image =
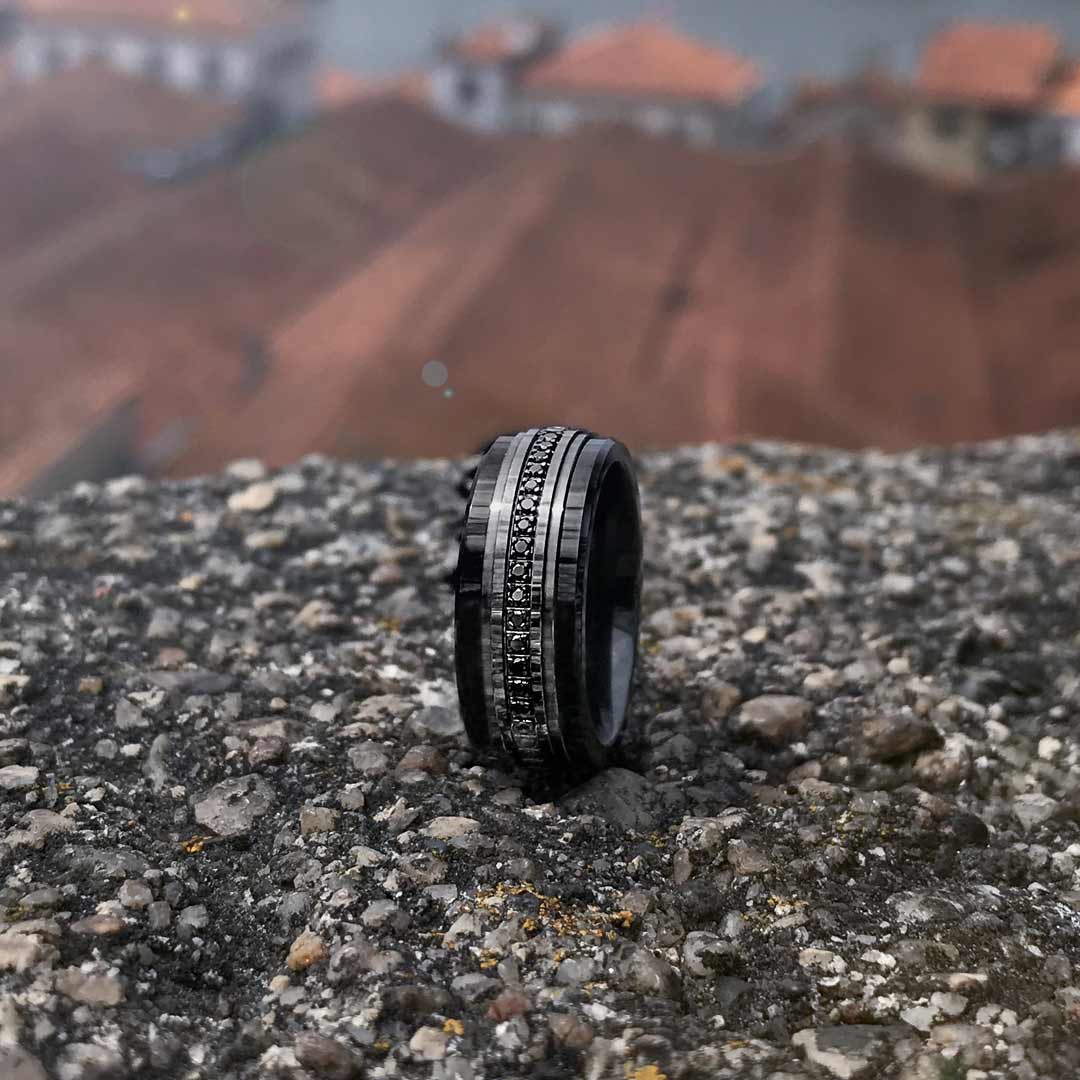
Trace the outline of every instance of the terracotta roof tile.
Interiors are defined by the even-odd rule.
[[[606,132],[525,147],[522,158],[442,204],[393,246],[285,327],[275,339],[276,373],[248,404],[208,420],[179,469],[203,468],[246,452],[285,462],[310,449],[348,456],[437,454],[469,451],[495,433],[558,419],[616,433],[638,449],[752,433],[850,445],[901,446],[999,433],[979,309],[968,302],[968,264],[959,243],[956,192],[892,165],[827,144],[785,162],[741,162],[678,148],[660,157],[650,141]],[[424,385],[419,373],[430,358],[447,365],[452,398]]]
[[[112,73],[94,61],[51,78],[11,90],[0,113],[0,147],[4,156],[0,169],[0,256],[0,280],[10,280],[13,258],[43,258],[46,238],[63,236],[77,220],[113,209],[131,218],[146,203],[166,194],[163,189],[154,189],[126,167],[133,153],[156,146],[181,146],[239,123],[241,111],[225,104],[174,93],[158,84]]]
[[[752,61],[677,32],[663,24],[646,22],[593,31],[570,43],[527,71],[523,82],[527,89],[543,92],[685,98],[732,103],[740,101],[762,83],[761,73]]]
[[[1080,268],[1080,213],[1068,212],[1079,242],[1046,281],[1047,298],[1018,286],[1011,269],[971,244],[978,231],[967,207],[973,197],[992,215],[1007,191],[963,192],[858,151],[827,143],[785,161],[733,160],[677,148],[661,157],[649,141],[609,132],[536,145],[416,223],[411,233],[286,326],[274,340],[280,366],[251,403],[207,422],[181,472],[253,451],[281,463],[309,449],[350,456],[435,454],[468,451],[495,433],[558,419],[616,433],[636,448],[756,434],[848,445],[900,446],[982,437],[1039,426],[1041,415],[1080,415],[1080,377],[1059,359],[1080,347],[1080,318],[1072,326],[1058,309]],[[1005,402],[996,390],[998,358],[1030,380],[1032,370],[1045,372],[1059,403],[1017,391]],[[430,358],[447,364],[452,398],[424,385],[419,373]],[[1054,336],[1032,333],[1029,312],[1055,326]],[[991,267],[982,286],[973,260]],[[1055,200],[1079,202],[1061,189]]]
[[[128,232],[113,223],[95,246],[53,253],[49,274],[30,274],[19,259],[4,260],[4,293],[18,313],[18,358],[50,384],[77,377],[88,356],[138,375],[147,437],[179,419],[195,421],[190,449],[171,466],[174,473],[201,471],[250,453],[279,464],[311,450],[353,456],[436,454],[471,450],[497,432],[555,420],[613,432],[636,448],[757,434],[849,445],[902,446],[1027,430],[1080,416],[1080,292],[1080,173],[957,189],[841,145],[826,143],[783,159],[703,153],[618,131],[591,131],[560,140],[477,140],[406,104],[386,99],[336,109],[306,135],[271,149],[251,166],[194,186]],[[424,383],[420,373],[429,359],[446,364],[452,397]]]
[[[426,109],[430,107],[431,97],[429,87],[429,72],[420,68],[396,73],[379,81],[373,89],[373,97],[386,96],[420,106]]]
[[[968,284],[980,315],[980,330],[994,375],[993,389],[996,414],[1007,431],[1027,431],[1074,424],[1080,413],[1080,371],[1076,362],[1080,352],[1080,170],[1066,169],[1026,176],[1021,182],[1005,178],[994,183],[984,198],[971,199],[965,207],[960,238],[969,272]]]
[[[316,91],[320,107],[324,108],[332,108],[365,98],[371,94],[375,85],[375,80],[367,79],[340,67],[328,66],[321,69],[316,75]]]
[[[890,446],[991,437],[1000,430],[990,390],[994,376],[982,331],[986,313],[967,296],[970,267],[961,243],[963,192],[913,175],[867,154],[847,171],[839,251],[834,276],[837,285],[829,346],[829,367],[820,385],[835,387],[837,399],[857,403],[870,421],[874,441]]]
[[[270,380],[243,406],[240,424],[231,431],[212,417],[200,433],[200,441],[185,467],[226,451],[224,444],[250,437],[261,417],[278,431],[273,446],[262,449],[273,460],[284,461],[312,445],[327,447],[346,437],[355,449],[394,448],[384,440],[394,426],[413,443],[447,438],[447,430],[423,423],[414,410],[438,393],[424,386],[419,374],[424,363],[435,356],[463,311],[503,268],[508,252],[547,210],[562,172],[557,163],[526,160],[504,173],[480,179],[460,190],[419,219],[391,245],[284,325],[271,342],[276,364]],[[370,379],[380,384],[392,379],[414,421],[403,428],[373,400],[362,402],[357,413],[356,399]],[[284,407],[290,417],[288,425],[274,424]],[[501,205],[499,217],[492,219],[491,206]],[[316,350],[308,347],[315,338],[321,342]],[[374,306],[363,297],[378,297]]]
[[[925,46],[915,84],[924,95],[949,101],[972,102],[1030,108],[1036,104],[1062,57],[1062,43],[1051,28],[1035,25],[958,22],[935,34]]]
[[[195,182],[154,191],[154,197],[86,204],[46,241],[17,245],[0,263],[1,318],[14,311],[28,331],[22,360],[53,350],[57,365],[40,367],[44,388],[65,381],[77,383],[87,364],[136,372],[144,388],[140,410],[144,435],[152,436],[179,418],[200,416],[215,401],[233,402],[250,393],[276,361],[267,347],[275,325],[314,300],[399,233],[420,211],[446,197],[463,180],[490,166],[498,150],[400,101],[387,99],[340,107],[313,124],[302,136],[279,142],[237,166]],[[0,193],[4,192],[19,160],[0,134]],[[29,337],[32,328],[52,326],[60,338],[49,350]],[[8,429],[18,438],[25,409]]]
[[[0,495],[9,496],[27,491],[43,473],[57,465],[75,447],[93,434],[119,408],[134,401],[138,385],[130,372],[111,366],[71,381],[67,373],[54,369],[55,378],[43,380],[39,371],[29,392],[16,392],[18,369],[26,366],[26,356],[32,356],[35,362],[46,366],[52,351],[39,340],[33,352],[26,352],[29,343],[24,336],[16,333],[6,339],[0,362],[6,388],[5,401],[15,400],[23,415],[17,417],[3,416],[7,409],[0,407],[0,431],[8,437],[0,437]]]

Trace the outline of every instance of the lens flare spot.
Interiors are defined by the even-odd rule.
[[[449,374],[447,366],[438,360],[427,361],[423,367],[421,374],[422,379],[426,385],[435,388],[443,386],[448,380]]]

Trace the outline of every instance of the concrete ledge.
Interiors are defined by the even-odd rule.
[[[244,461],[219,476],[168,485],[129,479],[79,487],[44,502],[0,502],[0,1017],[0,1075],[19,1077],[568,1077],[1075,1076],[1080,1062],[1080,436],[1071,433],[900,455],[834,453],[772,443],[687,448],[642,459],[647,554],[642,663],[631,728],[617,765],[578,791],[526,789],[466,745],[454,691],[449,587],[464,461],[351,466],[313,457],[278,473]]]

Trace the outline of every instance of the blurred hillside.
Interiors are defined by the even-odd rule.
[[[637,112],[575,125],[556,139],[511,127],[494,136],[435,114],[424,77],[371,85],[326,71],[311,86],[322,104],[299,122],[279,126],[245,99],[188,93],[88,58],[0,96],[0,375],[0,493],[43,491],[75,479],[135,470],[183,475],[251,454],[279,464],[314,450],[349,457],[439,455],[472,451],[497,432],[558,421],[615,434],[637,449],[754,435],[850,446],[949,442],[1077,423],[1080,412],[1080,174],[1069,160],[953,176],[920,134],[921,166],[852,131],[848,113],[831,114],[812,138],[751,138],[719,111],[707,139],[660,137],[631,123]],[[579,62],[587,49],[549,63],[515,116],[542,128],[564,88],[550,79],[568,71],[597,100]],[[670,35],[643,39],[636,29],[634,80],[659,93],[645,66],[699,54]],[[702,135],[701,108],[682,114],[669,102],[646,118]],[[882,82],[861,104],[912,100]],[[752,71],[736,57],[727,70]],[[710,55],[700,70],[722,70]]]

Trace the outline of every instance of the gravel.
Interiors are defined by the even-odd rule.
[[[46,502],[0,504],[0,1076],[20,1080],[341,1078],[675,1080],[889,1077],[899,1080],[1033,1080],[1080,1075],[1080,437],[1066,432],[947,450],[853,454],[768,443],[686,448],[641,459],[646,562],[640,677],[627,733],[610,768],[576,790],[518,775],[467,744],[455,694],[449,584],[468,460],[348,465],[313,456],[283,470],[240,461],[219,475],[185,482],[83,484]]]
[[[756,697],[746,702],[730,722],[730,729],[736,735],[754,735],[774,746],[782,746],[800,739],[806,732],[812,708],[811,703],[800,697],[791,695],[769,694]]]

